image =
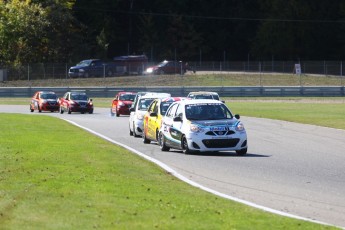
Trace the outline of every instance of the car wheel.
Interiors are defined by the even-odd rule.
[[[89,114],[93,114],[93,109],[89,111]]]
[[[119,111],[116,111],[116,117],[119,117],[120,115]]]
[[[133,124],[133,135],[134,137],[138,137],[140,136],[136,133],[135,129],[136,130],[134,123]]]
[[[68,114],[71,114],[71,110],[69,106],[68,109]]]
[[[237,150],[236,151],[237,155],[243,156],[244,155],[247,153],[247,148],[243,148],[245,149]]]
[[[151,141],[150,140],[146,138],[145,132],[144,131],[142,136],[143,138],[143,143],[146,144],[150,144]]]
[[[160,146],[161,151],[168,151],[171,149],[166,145],[164,136],[161,132],[159,135],[158,141]]]
[[[61,105],[59,109],[60,111],[59,110],[60,114],[63,114],[64,112],[63,107]]]
[[[89,73],[87,71],[84,75],[85,78],[89,78]]]
[[[189,149],[186,137],[184,136],[183,135],[181,143],[182,147],[183,153],[188,154],[192,154],[192,151]]]
[[[129,135],[132,136],[133,136],[133,132],[129,126]]]
[[[81,114],[84,114],[86,112],[82,111],[81,110]]]
[[[33,110],[30,104],[30,112],[34,112],[34,108]]]
[[[159,73],[159,75],[164,75],[166,73],[162,70],[160,70]]]
[[[39,113],[43,112],[42,111],[39,105],[38,108]]]

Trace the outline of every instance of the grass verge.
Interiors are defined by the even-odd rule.
[[[215,196],[181,182],[153,164],[121,148],[92,135],[64,121],[48,116],[40,116],[9,114],[0,114],[0,225],[2,229],[254,229],[333,229],[330,227],[288,218],[271,214]]]

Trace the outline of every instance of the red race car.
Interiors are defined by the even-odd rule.
[[[59,111],[60,104],[59,106],[59,104],[57,94],[56,96],[55,92],[49,91],[37,91],[33,96],[31,100],[30,107],[30,111],[33,112],[35,111],[33,110],[38,110],[38,112],[47,111],[53,112],[55,111]]]
[[[115,97],[112,102],[111,109],[110,111],[112,116],[116,115],[118,117],[121,115],[129,115],[130,113],[129,109],[131,107],[136,95],[136,93],[132,92],[119,92],[119,93],[115,95]]]
[[[92,99],[89,98],[86,93],[82,92],[66,92],[62,98],[59,98],[60,106],[60,113],[63,114],[66,110],[69,115],[73,112],[79,112],[83,114],[87,112],[87,113],[91,114],[94,112],[94,108],[93,104]]]

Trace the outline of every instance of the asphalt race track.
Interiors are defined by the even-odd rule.
[[[49,115],[69,120],[137,150],[167,165],[180,174],[193,181],[224,194],[287,213],[345,228],[345,131],[341,130],[259,118],[241,117],[247,130],[249,147],[247,155],[241,157],[232,152],[212,154],[186,155],[179,151],[161,152],[156,143],[143,144],[142,139],[129,136],[128,116],[111,117],[109,113],[110,109],[102,108],[95,108],[94,114],[69,114],[29,112],[29,106],[16,106],[0,105],[0,112],[21,113],[33,115]]]

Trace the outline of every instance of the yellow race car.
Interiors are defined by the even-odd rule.
[[[143,129],[144,127],[142,138],[143,136],[143,141],[146,145],[152,141],[157,141],[158,139],[158,134],[161,126],[162,118],[169,107],[173,102],[179,101],[185,99],[182,97],[170,97],[166,98],[158,98],[153,101],[144,116]]]

